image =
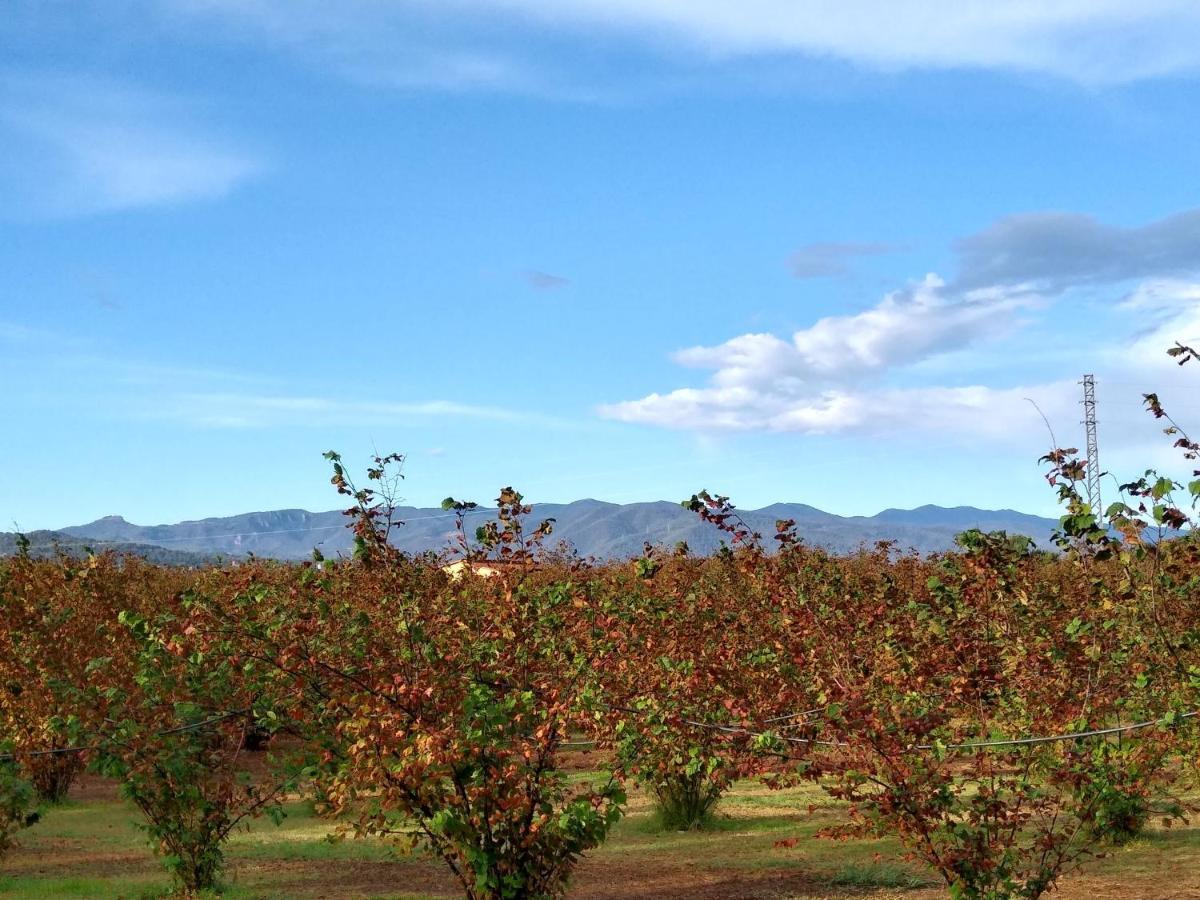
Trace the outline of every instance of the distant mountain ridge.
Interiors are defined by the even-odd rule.
[[[315,547],[328,556],[348,551],[353,543],[341,511],[315,512],[289,509],[150,526],[135,525],[118,516],[108,516],[87,524],[60,529],[59,533],[100,546],[112,542],[157,546],[177,551],[213,555],[300,559],[309,557]],[[738,510],[748,525],[769,539],[778,519],[795,519],[799,535],[809,544],[843,554],[884,539],[896,542],[900,548],[928,553],[952,548],[955,535],[972,527],[1026,535],[1045,546],[1058,521],[1013,511],[927,505],[910,510],[888,509],[873,516],[839,516],[802,503],[776,503],[758,510]],[[664,501],[618,504],[588,499],[565,504],[535,504],[532,519],[556,518],[553,541],[565,540],[582,555],[616,559],[641,554],[644,542],[670,547],[683,540],[697,553],[712,552],[721,543],[721,533],[678,504]],[[453,539],[454,515],[437,508],[400,507],[396,512],[405,523],[395,534],[396,546],[411,552],[446,549]],[[483,508],[468,514],[468,532],[488,519],[493,511]]]
[[[220,561],[220,554],[185,550],[158,545],[133,542],[117,542],[100,544],[59,531],[38,530],[23,535],[29,555],[35,558],[52,558],[62,554],[81,559],[94,550],[109,549],[122,553],[139,556],[151,562],[172,566],[204,565]],[[21,549],[21,536],[15,533],[0,532],[0,557],[16,555]]]

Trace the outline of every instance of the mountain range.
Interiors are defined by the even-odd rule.
[[[149,526],[136,525],[117,515],[39,535],[40,546],[56,538],[72,546],[115,547],[146,554],[149,547],[176,554],[178,563],[216,556],[300,559],[309,557],[315,547],[328,557],[350,550],[353,541],[341,511],[315,512],[290,509]],[[957,534],[972,527],[1026,535],[1045,546],[1058,521],[1009,510],[985,510],[972,507],[947,508],[929,505],[910,510],[888,509],[873,516],[838,516],[801,503],[779,503],[759,509],[739,511],[747,524],[770,541],[777,519],[795,519],[799,535],[809,544],[842,553],[883,540],[895,541],[900,547],[925,553],[950,549]],[[684,540],[695,553],[709,553],[718,547],[724,535],[678,504],[665,501],[619,504],[588,499],[565,504],[537,504],[530,519],[534,523],[548,517],[556,520],[552,541],[563,540],[583,555],[604,559],[640,555],[645,542],[670,547]],[[454,515],[437,508],[400,507],[396,514],[406,523],[394,533],[394,544],[410,552],[447,549],[453,540]],[[488,519],[490,510],[481,508],[467,514],[468,533]]]

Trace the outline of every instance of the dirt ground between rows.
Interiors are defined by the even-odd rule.
[[[654,853],[651,859],[635,848],[616,847],[584,859],[576,871],[569,896],[581,900],[628,900],[653,897],[668,900],[766,900],[867,897],[877,900],[931,900],[948,896],[940,888],[896,889],[833,887],[810,869],[780,865],[765,869],[731,867],[741,854],[737,834],[728,835],[729,845],[722,845],[722,866],[707,865],[702,852],[686,845]],[[233,884],[271,885],[262,897],[393,897],[397,895],[462,896],[455,880],[441,863],[432,859],[410,859],[403,862],[348,859],[297,860],[233,858],[227,874]],[[143,876],[154,882],[162,875],[161,862],[143,852],[107,851],[79,840],[40,840],[36,853],[18,848],[5,867],[11,874],[54,878]],[[1117,900],[1121,898],[1173,899],[1200,898],[1200,864],[1194,858],[1162,858],[1154,871],[1108,875],[1078,874],[1065,878],[1056,896],[1066,900]],[[72,800],[88,803],[118,802],[115,783],[84,775],[72,790]]]

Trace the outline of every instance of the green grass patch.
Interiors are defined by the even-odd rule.
[[[928,876],[913,871],[897,864],[850,864],[842,867],[828,880],[832,886],[841,887],[902,889],[911,890],[935,886],[937,882]]]
[[[893,839],[828,840],[818,835],[822,829],[845,821],[844,804],[830,800],[814,785],[774,791],[753,780],[734,785],[703,830],[686,832],[663,830],[648,796],[632,790],[626,813],[603,846],[588,855],[581,878],[613,877],[628,880],[633,897],[639,874],[693,869],[737,883],[744,876],[748,885],[761,875],[796,875],[827,887],[822,896],[882,896],[936,885],[938,881],[918,865],[903,862],[903,848]],[[459,896],[441,863],[420,852],[403,856],[388,842],[376,839],[329,840],[338,824],[317,816],[309,802],[286,803],[286,816],[280,827],[261,819],[231,836],[227,846],[226,898],[399,897]],[[151,852],[134,808],[117,800],[92,800],[48,808],[42,821],[20,834],[21,846],[4,860],[0,896],[19,898],[143,898],[164,896],[170,881],[161,860]],[[1200,887],[1200,852],[1200,829],[1183,826],[1166,829],[1154,822],[1141,836],[1084,867],[1087,874],[1116,886],[1145,887],[1168,868],[1181,888]],[[571,776],[580,779],[603,777],[603,773],[589,772]],[[390,884],[406,894],[389,892]]]

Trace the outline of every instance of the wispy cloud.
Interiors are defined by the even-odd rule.
[[[82,293],[95,307],[111,312],[119,311],[124,307],[119,299],[118,282],[114,274],[110,271],[100,268],[90,268],[77,274],[76,281]]]
[[[788,264],[795,277],[805,279],[842,275],[850,272],[850,262],[857,257],[880,255],[897,249],[891,245],[882,243],[848,242],[820,242],[806,245],[798,249],[789,257]]]
[[[88,339],[24,325],[16,322],[0,320],[0,341],[12,345],[35,351],[56,348],[60,350],[82,351],[92,344]]]
[[[52,385],[66,386],[56,400],[66,405],[83,402],[89,413],[105,414],[106,402],[99,397],[117,398],[112,407],[121,408],[142,398],[156,404],[163,391],[188,385],[212,391],[223,390],[267,391],[277,389],[284,379],[260,374],[204,365],[189,365],[183,362],[161,362],[123,355],[104,345],[103,339],[66,331],[50,330],[0,320],[0,346],[7,345],[10,351],[0,355],[0,367],[9,366],[15,371],[35,374],[31,381],[39,384],[44,395],[52,395]]]
[[[997,3],[992,0],[960,0],[951,4],[929,0],[848,0],[798,3],[793,0],[755,0],[734,4],[718,0],[538,0],[346,0],[336,4],[302,0],[284,5],[242,0],[150,0],[175,16],[223,21],[243,35],[251,29],[261,38],[326,59],[341,67],[379,73],[393,68],[402,82],[451,87],[536,88],[543,73],[507,47],[504,38],[514,32],[594,42],[598,33],[636,44],[666,60],[683,56],[693,61],[787,54],[811,58],[834,58],[881,70],[973,68],[1043,73],[1087,83],[1123,82],[1195,70],[1200,63],[1200,8],[1188,0],[1062,0],[1052,3]]]
[[[927,0],[847,0],[800,3],[789,0],[754,0],[736,4],[712,0],[460,0],[457,6],[481,9],[509,9],[555,27],[572,24],[628,31],[642,30],[661,40],[664,35],[685,40],[700,53],[731,55],[791,52],[813,56],[830,56],[880,68],[983,68],[1043,72],[1087,82],[1118,82],[1194,69],[1200,61],[1200,9],[1186,0],[1140,3],[1135,0],[1060,0],[1054,3],[996,3],[991,0],[959,0],[951,4]]]
[[[536,270],[527,270],[522,275],[523,279],[532,287],[543,291],[560,289],[571,284],[568,278]]]
[[[0,341],[2,341],[14,344],[19,343],[25,343],[33,339],[37,336],[37,332],[33,329],[20,325],[12,323],[0,322]]]
[[[58,408],[109,421],[150,421],[206,429],[299,428],[345,425],[394,425],[399,422],[464,422],[564,430],[592,430],[599,426],[594,420],[574,420],[532,410],[441,398],[394,400],[323,392],[319,387],[309,394],[293,379],[267,373],[190,364],[186,361],[162,362],[123,355],[104,347],[99,341],[0,320],[0,346],[12,349],[0,355],[0,369],[35,373],[43,397]],[[445,451],[437,446],[428,452],[433,457]]]
[[[196,124],[197,110],[186,103],[105,80],[72,76],[1,74],[0,79],[0,178],[11,183],[13,192],[27,210],[48,215],[76,215],[155,206],[220,197],[263,170],[260,159]]]
[[[368,86],[456,91],[489,90],[559,96],[569,93],[564,85],[548,78],[543,66],[511,50],[480,26],[485,10],[428,3],[423,0],[342,0],[336,4],[318,0],[295,0],[287,4],[233,0],[146,0],[146,5],[192,32],[198,26],[216,30],[217,35],[240,43],[253,40],[328,69],[345,78]]]
[[[553,417],[501,407],[440,400],[401,402],[306,396],[274,395],[221,392],[183,392],[169,395],[164,402],[142,412],[147,417],[168,419],[202,427],[223,428],[300,427],[354,424],[394,423],[406,419],[445,419],[554,426],[564,426],[568,424]]]

